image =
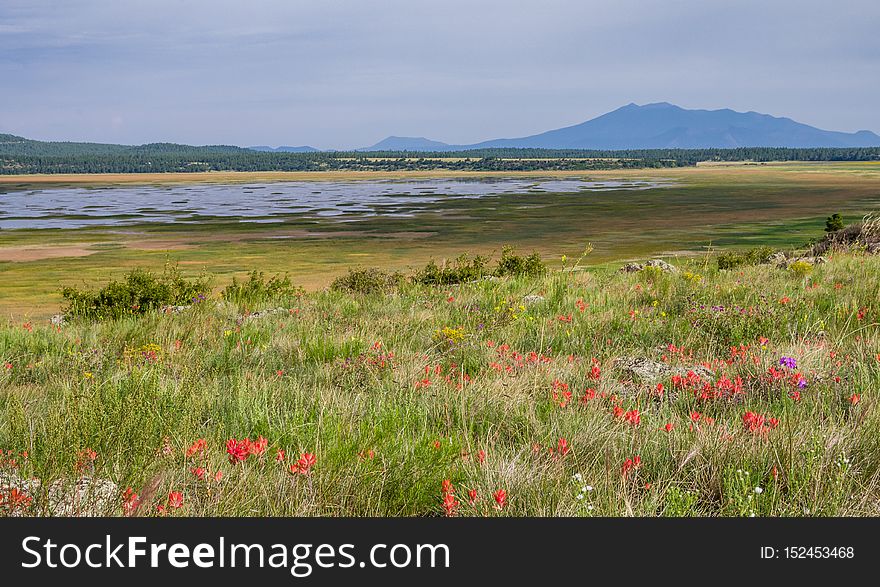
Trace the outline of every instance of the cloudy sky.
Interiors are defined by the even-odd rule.
[[[0,0],[0,130],[43,140],[81,140],[137,144],[156,141],[214,144],[312,145],[321,148],[366,147],[388,135],[424,136],[451,143],[469,143],[491,138],[522,136],[583,121],[625,104],[667,101],[686,107],[752,110],[783,116],[831,130],[880,130],[880,6],[878,0],[546,0],[527,2],[508,0],[121,0]]]

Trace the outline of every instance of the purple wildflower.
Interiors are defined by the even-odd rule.
[[[794,369],[798,366],[795,358],[789,357],[783,357],[779,359],[779,364],[790,369]]]

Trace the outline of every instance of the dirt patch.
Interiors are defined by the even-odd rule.
[[[66,245],[27,245],[8,247],[0,247],[0,261],[15,262],[29,262],[55,258],[74,257],[84,257],[99,252],[98,250],[89,248],[92,245],[85,243],[75,243]]]

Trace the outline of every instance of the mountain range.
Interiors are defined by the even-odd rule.
[[[687,109],[665,102],[642,105],[632,103],[582,123],[525,137],[496,139],[465,145],[448,144],[420,137],[403,137],[391,136],[361,151],[399,150],[418,151],[452,151],[489,148],[528,148],[609,150],[626,149],[773,147],[805,148],[814,147],[863,147],[880,146],[880,136],[867,130],[850,133],[822,130],[787,118],[752,112],[738,112],[728,109],[711,110]]]

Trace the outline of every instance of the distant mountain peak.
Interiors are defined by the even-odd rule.
[[[604,150],[684,148],[790,147],[795,148],[826,147],[861,147],[880,146],[880,136],[870,131],[851,133],[822,130],[790,119],[752,111],[740,112],[728,108],[712,110],[704,109],[686,109],[668,102],[662,101],[640,105],[633,102],[585,122],[525,137],[490,140],[468,145],[450,145],[421,137],[401,137],[391,136],[364,150],[430,151],[499,148],[595,149]]]

